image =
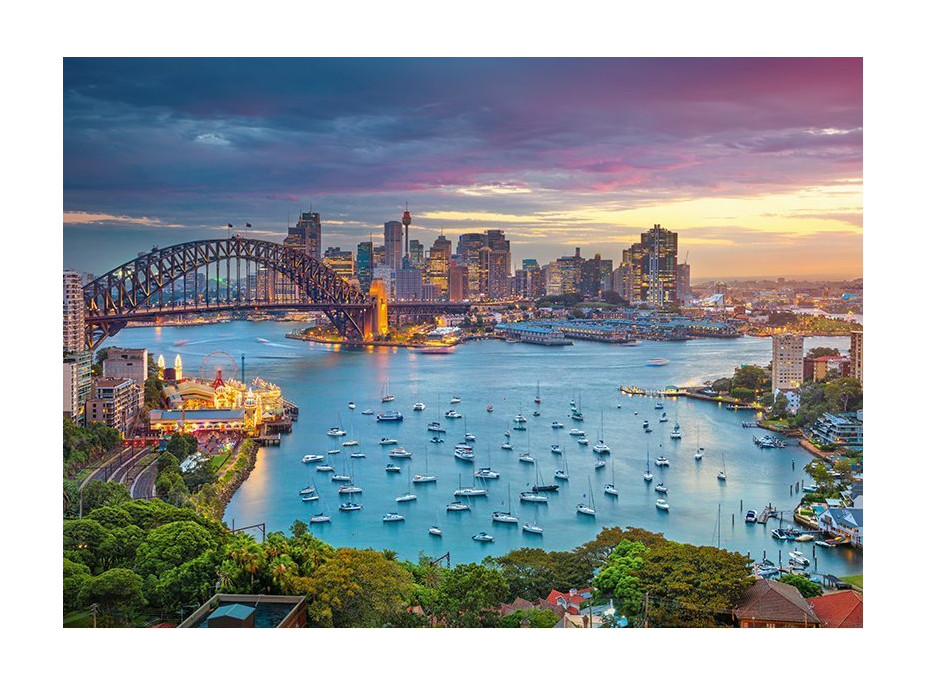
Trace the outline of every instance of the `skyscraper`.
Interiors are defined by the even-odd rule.
[[[85,348],[85,308],[81,278],[78,272],[66,269],[63,273],[63,352],[78,352]]]
[[[288,235],[284,241],[284,245],[300,250],[317,259],[322,257],[321,221],[319,213],[310,211],[302,213],[295,227],[288,227]]]
[[[449,268],[449,300],[453,302],[457,302],[469,299],[470,295],[468,289],[468,284],[469,280],[468,273],[468,269],[466,265],[452,263]]]
[[[402,268],[402,262],[404,254],[404,247],[403,242],[404,232],[404,228],[402,223],[395,221],[389,221],[384,223],[384,264],[395,270]]]
[[[641,234],[642,264],[644,269],[643,298],[649,305],[659,308],[669,307],[677,304],[677,234],[655,224],[653,228],[646,233]]]
[[[91,391],[91,367],[93,352],[86,347],[86,314],[80,273],[66,269],[63,273],[63,362],[64,384],[63,414],[79,422],[83,415],[85,402]]]
[[[370,289],[371,281],[373,277],[373,245],[371,241],[358,243],[357,250],[357,261],[356,268],[360,287],[363,293],[369,293]]]
[[[690,265],[685,262],[677,265],[677,292],[679,300],[683,301],[688,299],[691,295],[690,286]]]
[[[850,346],[849,355],[851,363],[851,375],[860,381],[861,385],[863,384],[863,330],[851,331],[850,340]]]
[[[803,340],[802,336],[790,334],[781,334],[772,337],[772,391],[800,388],[803,378]]]
[[[330,247],[325,252],[323,261],[328,266],[337,274],[343,278],[350,281],[356,278],[354,256],[351,251],[342,251],[340,247]]]
[[[413,266],[421,267],[424,263],[424,256],[425,254],[424,247],[418,239],[413,239],[409,241],[408,250],[408,256],[410,264]]]
[[[451,260],[451,242],[441,234],[435,240],[429,252],[426,271],[426,281],[431,284],[435,285],[439,290],[441,297],[446,297],[448,293],[448,272]]]

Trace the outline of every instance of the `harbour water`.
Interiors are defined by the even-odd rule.
[[[771,504],[785,511],[784,524],[797,501],[796,484],[809,481],[802,469],[812,457],[800,447],[760,450],[751,439],[764,431],[742,428],[741,422],[755,419],[753,413],[727,410],[719,403],[680,398],[662,398],[663,410],[655,409],[656,398],[620,395],[619,385],[656,389],[730,376],[739,364],[769,364],[771,352],[770,338],[708,339],[623,346],[581,342],[562,349],[486,340],[459,346],[453,355],[422,355],[403,348],[351,349],[286,339],[292,322],[231,322],[206,326],[127,329],[103,344],[146,348],[170,362],[181,353],[185,375],[199,375],[204,357],[218,350],[245,361],[245,380],[259,376],[281,386],[284,397],[300,406],[299,420],[280,446],[260,449],[255,469],[227,506],[225,521],[241,526],[265,522],[268,531],[288,530],[293,521],[324,511],[333,522],[311,527],[314,534],[334,545],[393,550],[403,559],[450,554],[453,563],[475,561],[521,547],[568,549],[593,538],[602,527],[631,526],[661,532],[669,539],[701,545],[716,545],[776,561],[798,546],[820,571],[842,576],[862,572],[862,553],[843,546],[832,549],[772,539],[773,519],[766,525],[744,523],[744,512]],[[323,454],[336,448],[342,452],[326,456],[340,474],[349,468],[363,493],[352,497],[364,505],[358,512],[339,512],[338,482],[300,460],[306,453]],[[474,470],[490,466],[501,478],[482,482],[489,496],[470,499],[471,511],[445,512],[458,485],[475,485]],[[567,468],[569,478],[545,505],[519,502],[519,494],[536,482],[536,465],[544,482],[554,483],[554,470]],[[408,490],[409,473],[425,473],[428,451],[428,471],[438,482],[411,486],[419,498],[400,504],[394,499]],[[473,464],[453,458],[454,445],[464,440],[465,430],[475,435]],[[611,449],[604,468],[595,469],[592,448],[599,436],[601,415],[604,439]],[[401,411],[405,421],[385,423],[361,414],[364,409]],[[391,447],[378,444],[382,437],[394,438],[414,455],[409,459],[386,457]],[[847,352],[848,338],[807,338],[805,347],[828,346]],[[518,413],[526,415],[528,431],[511,431],[512,452],[500,448]],[[520,519],[518,525],[491,522],[492,511],[509,510]],[[435,420],[445,427],[444,443],[431,443],[427,425]],[[302,503],[299,490],[314,483],[322,497],[314,502]],[[223,375],[239,375],[225,356],[212,356],[208,366],[223,365]],[[585,431],[590,443],[584,448],[567,432],[574,427]],[[545,530],[542,536],[522,532],[521,523],[536,522]],[[594,504],[596,518],[577,514],[578,503]],[[569,419],[571,399],[582,409],[583,423]],[[405,521],[385,524],[381,518],[390,511],[404,514]],[[471,538],[482,530],[491,533],[496,541],[482,544]],[[642,479],[648,453],[655,479],[649,484]],[[348,433],[344,438],[327,437],[326,429],[339,425]],[[603,486],[613,480],[613,469],[618,498],[604,494]],[[384,385],[397,397],[393,403],[380,403]],[[517,460],[527,450],[535,457],[535,466]],[[682,440],[668,437],[676,421],[680,424]],[[706,456],[696,462],[697,431]],[[658,496],[670,503],[669,512],[654,507]],[[387,461],[402,467],[402,473],[386,473]],[[444,531],[440,538],[427,533],[435,523]],[[448,409],[456,409],[464,419],[445,418]],[[654,462],[662,454],[671,464],[656,468]],[[668,360],[665,366],[648,365],[655,357]],[[425,412],[412,411],[417,400],[426,404]],[[663,495],[653,490],[662,481],[669,491]],[[552,454],[551,444],[560,444],[564,455]],[[358,447],[341,447],[349,439],[360,441]],[[716,479],[723,462],[728,479]],[[366,458],[348,458],[353,451],[365,452]],[[564,429],[551,429],[553,420],[564,424]],[[542,403],[533,403],[538,387]],[[648,418],[652,433],[641,427]],[[214,367],[201,372],[212,378]]]

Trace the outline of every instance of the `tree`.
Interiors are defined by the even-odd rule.
[[[800,592],[803,598],[807,598],[821,596],[823,592],[822,587],[818,584],[800,575],[794,574],[787,574],[780,577],[779,582],[787,584],[796,587]]]
[[[527,610],[519,610],[500,619],[499,623],[499,627],[506,628],[519,628],[525,626],[532,628],[552,628],[559,622],[560,618],[557,613],[551,610],[545,610],[529,609]]]
[[[825,356],[829,356],[836,357],[840,355],[838,348],[818,347],[812,347],[805,354],[805,358],[813,358]]]
[[[100,523],[88,518],[73,520],[65,520],[63,524],[63,548],[65,557],[86,566],[93,572],[103,571],[102,560],[100,554],[100,548],[110,535]]]
[[[83,585],[92,576],[89,568],[85,565],[65,558],[63,561],[63,589],[64,611],[67,612],[75,610],[79,608],[78,602],[78,596]]]
[[[744,401],[753,401],[756,396],[756,391],[749,388],[739,387],[735,387],[730,391],[729,395],[737,400]]]
[[[471,627],[483,626],[494,621],[493,607],[505,601],[509,591],[508,585],[501,571],[478,564],[471,563],[454,567],[446,572],[439,588],[436,603],[437,613],[448,626]]]
[[[131,497],[127,488],[120,483],[91,480],[81,491],[79,500],[82,505],[82,510],[85,515],[99,507],[110,506],[116,506],[129,501]]]
[[[308,608],[310,617],[316,625],[328,627],[381,627],[401,622],[412,591],[412,575],[397,562],[388,560],[378,551],[342,548],[335,551],[334,555],[319,566],[308,585]]]
[[[863,403],[863,392],[859,380],[852,377],[842,377],[826,383],[824,391],[825,400],[832,411],[840,411],[845,413],[856,410],[861,408]]]
[[[115,568],[89,579],[84,582],[78,595],[77,603],[81,607],[89,608],[91,604],[96,603],[107,619],[109,624],[128,623],[125,618],[134,614],[146,603],[142,591],[142,578],[130,570],[121,568]],[[115,617],[116,613],[123,614],[122,618]]]
[[[757,391],[770,387],[771,380],[770,376],[764,368],[753,365],[745,365],[736,369],[732,379],[732,386],[751,389]]]
[[[300,538],[308,533],[308,527],[307,523],[301,520],[297,519],[293,523],[290,528],[291,534],[296,538]]]
[[[136,557],[136,570],[142,575],[154,574],[158,576],[167,571],[197,557],[202,553],[217,547],[217,542],[211,533],[198,523],[189,521],[179,521],[159,526],[149,531],[144,540],[139,546]]]
[[[196,452],[198,447],[197,440],[193,435],[182,433],[174,433],[167,442],[166,450],[176,456],[179,461],[183,461],[192,454]]]
[[[627,615],[637,613],[643,597],[643,591],[639,580],[635,573],[644,566],[644,555],[648,549],[642,542],[625,539],[616,546],[595,578],[593,583],[600,593],[613,598],[619,611]]]

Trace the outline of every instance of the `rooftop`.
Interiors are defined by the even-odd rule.
[[[759,579],[746,592],[735,611],[736,617],[740,620],[753,620],[767,622],[787,622],[797,624],[819,624],[819,620],[812,608],[794,586],[767,579]]]

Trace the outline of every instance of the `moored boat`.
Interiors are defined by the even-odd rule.
[[[662,498],[658,498],[654,505],[659,509],[667,511],[670,507],[667,501]]]

